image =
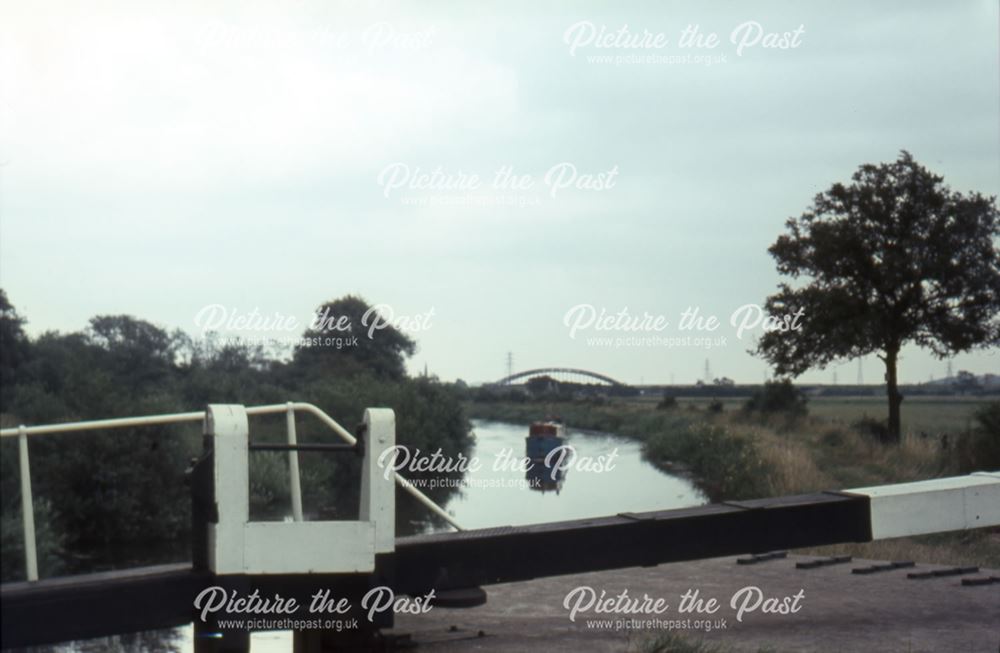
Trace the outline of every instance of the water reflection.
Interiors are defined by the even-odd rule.
[[[665,474],[642,458],[640,444],[636,441],[609,434],[575,430],[568,424],[564,443],[572,449],[572,456],[560,461],[553,455],[547,470],[545,465],[527,466],[523,453],[526,446],[527,426],[477,420],[473,422],[476,441],[471,454],[482,462],[477,470],[469,472],[463,480],[462,491],[448,501],[445,507],[466,529],[545,522],[701,505],[706,497],[686,479]],[[514,456],[521,458],[521,467],[517,467],[509,461]],[[562,467],[554,479],[551,475],[552,467]]]

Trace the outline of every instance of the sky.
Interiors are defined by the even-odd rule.
[[[763,330],[756,310],[781,280],[766,249],[819,192],[849,177],[863,163],[893,161],[904,148],[958,191],[1000,195],[1000,53],[997,2],[635,2],[631,3],[306,1],[272,2],[0,2],[0,282],[32,333],[80,331],[94,315],[127,313],[199,337],[211,327],[225,336],[293,342],[322,302],[354,293],[377,305],[419,343],[409,369],[476,383],[503,377],[510,351],[514,371],[549,366],[591,369],[629,383],[692,383],[706,373],[755,384],[768,375],[766,363],[748,352]],[[907,347],[900,363],[901,380],[913,383],[944,375],[947,362]],[[997,350],[956,355],[953,370],[999,372]],[[859,362],[849,361],[801,376],[805,382],[855,382]],[[870,356],[859,364],[866,383],[882,380],[881,362]],[[681,325],[684,312],[703,321]]]

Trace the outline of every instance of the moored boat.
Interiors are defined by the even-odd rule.
[[[529,428],[529,433],[526,439],[526,456],[530,462],[526,475],[530,489],[543,492],[554,491],[558,494],[565,477],[565,470],[558,467],[558,462],[548,460],[549,455],[555,450],[566,444],[566,428],[559,418],[533,422]]]
[[[526,439],[526,457],[532,461],[542,461],[555,449],[565,444],[565,427],[561,420],[557,418],[543,421],[537,421],[532,423],[529,428],[529,433]]]

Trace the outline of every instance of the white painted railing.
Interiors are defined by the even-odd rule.
[[[107,429],[148,426],[203,421],[206,416],[205,411],[122,418],[33,426],[22,425],[12,428],[0,429],[0,438],[17,437],[19,442],[19,467],[21,491],[26,573],[29,581],[38,580],[37,555],[28,445],[28,437],[51,434],[60,434]],[[308,413],[316,418],[349,444],[356,444],[356,438],[322,410],[311,403],[299,402],[246,407],[246,415],[253,416],[285,413],[288,445],[297,445],[295,416],[296,412]],[[443,519],[456,530],[462,530],[461,526],[447,512],[401,475],[393,472],[396,483],[434,513]],[[302,521],[301,482],[298,463],[298,451],[289,451],[290,490],[293,516],[294,521]]]

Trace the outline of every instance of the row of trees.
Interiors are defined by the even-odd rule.
[[[465,453],[470,445],[469,426],[454,390],[431,379],[408,378],[404,359],[416,350],[412,338],[390,326],[359,338],[353,347],[299,346],[288,361],[269,356],[259,347],[194,340],[180,331],[170,332],[143,320],[125,315],[94,317],[86,330],[75,333],[48,332],[30,339],[24,331],[25,322],[0,289],[0,379],[0,409],[4,426],[197,410],[208,403],[262,404],[298,400],[315,403],[351,428],[368,406],[389,406],[397,411],[398,442],[424,450],[442,448],[445,454]],[[31,438],[31,458],[39,537],[48,571],[98,567],[126,561],[141,550],[145,561],[187,558],[190,503],[184,470],[200,451],[200,425],[156,427]],[[357,508],[358,469],[352,456],[302,456],[305,507],[315,513],[351,517]],[[22,574],[20,511],[16,443],[6,438],[2,448],[2,493],[3,579]],[[287,472],[283,455],[260,453],[251,457],[252,511],[259,517],[280,517],[288,507]],[[352,328],[359,328],[368,303],[350,295],[319,307],[331,315],[345,315]],[[280,418],[253,421],[254,439],[283,438],[284,421]],[[336,438],[329,430],[301,419],[300,438],[321,441]],[[410,522],[427,516],[400,498],[400,529],[414,529]]]

